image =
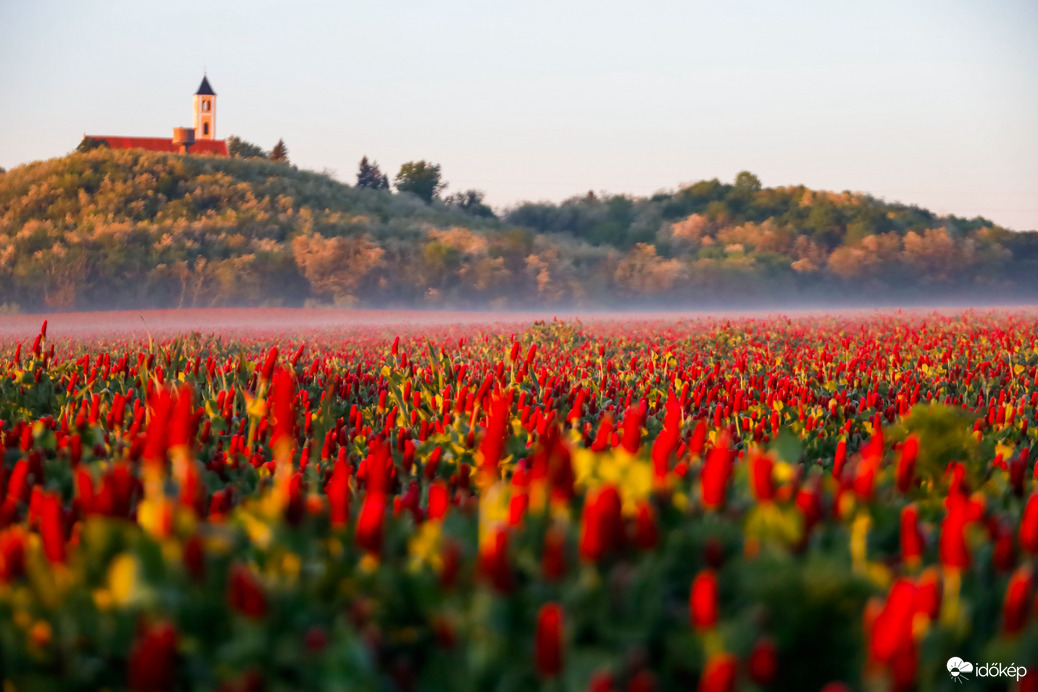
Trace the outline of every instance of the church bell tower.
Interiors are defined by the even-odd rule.
[[[200,85],[194,96],[194,112],[195,118],[194,123],[195,137],[196,141],[216,139],[216,126],[215,107],[216,95],[205,75]]]

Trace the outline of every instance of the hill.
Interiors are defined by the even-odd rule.
[[[691,307],[724,301],[862,298],[886,299],[1035,297],[1038,262],[1038,233],[1016,233],[979,218],[941,217],[918,207],[888,203],[861,193],[815,191],[802,186],[764,188],[753,174],[743,173],[730,185],[712,179],[647,198],[588,194],[556,204],[526,202],[491,219],[437,202],[428,205],[413,195],[358,188],[278,162],[97,149],[18,167],[0,175],[0,304],[22,310],[239,305],[315,305],[523,307],[533,304],[593,307],[646,304]]]

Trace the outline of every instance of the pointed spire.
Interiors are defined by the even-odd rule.
[[[208,81],[207,76],[204,76],[202,81],[197,91],[196,90],[196,95],[216,95]]]

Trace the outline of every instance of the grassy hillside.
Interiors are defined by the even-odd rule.
[[[916,207],[889,204],[863,194],[819,192],[801,187],[762,188],[754,176],[742,173],[733,185],[710,180],[648,198],[580,196],[559,204],[522,204],[497,219],[473,216],[438,202],[429,205],[410,195],[356,188],[282,163],[98,149],[19,167],[0,175],[0,303],[26,310],[112,307],[310,304],[524,306],[534,303],[594,306],[651,301],[690,308],[708,301],[759,298],[897,296],[1034,294],[1038,262],[1038,233],[1014,233],[982,219],[943,218]]]

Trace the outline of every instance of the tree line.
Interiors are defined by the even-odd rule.
[[[0,310],[44,310],[160,306],[273,305],[325,305],[494,307],[656,305],[685,308],[809,299],[894,301],[979,298],[988,301],[1037,297],[1038,233],[1016,233],[985,220],[940,216],[919,207],[889,203],[861,193],[815,191],[802,186],[766,187],[751,172],[740,173],[733,182],[703,181],[648,197],[586,193],[558,203],[523,203],[494,215],[477,190],[445,196],[441,166],[425,161],[406,162],[392,181],[367,157],[361,161],[354,186],[288,165],[285,143],[281,162],[239,147],[233,159],[99,148],[17,167],[0,175]]]
[[[406,162],[402,165],[391,186],[389,178],[381,169],[377,161],[370,161],[366,155],[360,160],[355,185],[359,188],[390,191],[394,185],[398,192],[413,194],[427,203],[441,201],[448,206],[453,206],[477,216],[494,217],[494,212],[484,201],[486,195],[483,191],[472,189],[440,197],[447,185],[441,174],[441,166],[424,160]],[[229,136],[228,141],[228,151],[231,156],[237,158],[268,158],[287,162],[287,150],[282,139],[269,154],[260,147],[235,136]]]

